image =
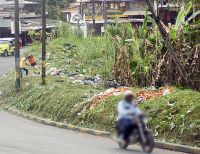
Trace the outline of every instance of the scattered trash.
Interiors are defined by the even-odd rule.
[[[31,84],[27,82],[26,81],[25,86],[30,86]]]
[[[49,51],[46,55],[46,59],[49,60],[50,60],[52,55]]]
[[[137,100],[138,103],[141,103],[145,101],[145,97],[144,96],[140,96]]]
[[[168,87],[163,87],[158,90],[146,90],[148,89],[142,90],[136,93],[136,95],[138,98],[142,98],[144,100],[148,100],[156,98],[161,96],[165,96],[170,94],[173,90],[172,88]],[[152,86],[150,89],[154,89]]]
[[[93,77],[89,77],[82,75],[84,74],[79,74],[75,73],[74,74],[70,74],[69,77],[69,79],[73,80],[72,84],[73,83],[78,83],[86,85],[91,85],[96,86],[104,83],[103,82],[103,81],[100,75],[97,75]]]
[[[56,81],[55,79],[55,82],[62,83],[65,81],[61,79],[57,79]]]
[[[75,84],[78,83],[82,84],[84,83],[80,80],[75,80],[71,83]]]
[[[99,102],[104,100],[110,97],[111,96],[116,96],[121,95],[126,91],[128,90],[128,87],[120,87],[116,88],[112,88],[108,89],[104,92],[102,92],[92,97],[90,105],[90,109],[94,108]],[[168,90],[167,93],[171,93],[172,92],[172,88],[164,87],[157,90],[143,90],[136,93],[137,98],[138,97],[137,101],[140,103],[146,101],[144,100],[148,100],[163,96],[163,92],[166,90]],[[172,106],[174,106],[175,105],[171,103],[175,103],[169,101],[169,105]],[[151,89],[154,89],[152,86]]]
[[[170,125],[170,131],[171,131],[176,127],[174,123],[172,122]]]
[[[176,104],[173,103],[176,103],[172,100],[169,100],[167,103],[168,106],[172,107]]]
[[[67,43],[63,45],[65,48],[65,50],[71,50],[77,47],[74,45],[72,45],[68,43]]]
[[[155,86],[152,86],[148,87],[143,88],[146,90],[157,90]]]
[[[52,69],[51,67],[49,71],[47,71],[47,75],[57,76],[60,75],[61,71],[58,69],[53,67]]]
[[[108,80],[108,87],[111,88],[116,88],[121,87],[126,85],[119,83],[115,80]]]
[[[86,100],[90,99],[90,96],[88,94],[86,94],[82,95],[83,100],[84,99],[88,99]]]
[[[94,108],[99,102],[108,98],[109,98],[109,97],[114,95],[115,96],[123,94],[124,92],[128,90],[128,87],[120,87],[118,88],[112,88],[108,89],[104,92],[94,96],[91,101],[90,105],[90,109]]]
[[[165,89],[163,92],[163,96],[167,96],[171,93],[169,89]]]

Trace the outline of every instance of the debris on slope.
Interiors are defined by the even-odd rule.
[[[163,87],[157,90],[158,89],[148,89],[142,90],[138,92],[135,95],[139,98],[137,99],[141,102],[142,101],[154,99],[160,97],[169,95],[173,90],[171,87]],[[111,88],[106,90],[106,91],[93,96],[91,99],[90,108],[90,109],[94,108],[97,104],[106,99],[112,96],[116,96],[121,95],[126,91],[128,90],[128,87],[120,87],[118,88]]]
[[[104,92],[96,95],[94,96],[93,97],[91,101],[90,108],[91,109],[95,107],[99,102],[108,98],[111,96],[114,96],[112,95],[117,96],[122,94],[129,89],[127,88],[129,87],[120,87],[118,88],[112,88],[108,89]]]
[[[163,87],[157,90],[142,90],[136,93],[136,96],[145,99],[143,100],[148,100],[163,96],[166,96],[170,94],[173,90],[171,87]]]
[[[103,80],[100,75],[97,75],[93,77],[89,77],[85,76],[82,74],[71,74],[69,77],[69,79],[71,79],[73,84],[78,83],[85,85],[91,85],[95,86],[103,84]]]

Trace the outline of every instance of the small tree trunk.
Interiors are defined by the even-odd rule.
[[[151,12],[153,17],[155,20],[161,34],[161,35],[163,38],[166,45],[169,49],[169,53],[172,57],[179,71],[187,86],[191,86],[191,85],[193,86],[191,81],[188,79],[187,74],[185,70],[182,66],[178,60],[177,55],[176,57],[175,51],[170,42],[169,36],[165,28],[163,23],[159,18],[154,11],[153,7],[150,0],[146,0],[148,7]]]
[[[126,86],[134,86],[134,80],[131,72],[130,65],[129,55],[127,46],[125,45],[121,47],[117,45],[116,44],[115,55],[115,60],[112,75],[113,73],[113,79],[122,84]]]

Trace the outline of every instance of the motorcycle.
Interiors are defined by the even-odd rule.
[[[130,145],[135,144],[140,144],[143,151],[143,152],[147,153],[151,153],[153,151],[154,147],[154,139],[150,129],[147,126],[147,116],[143,113],[141,112],[136,115],[133,115],[133,124],[134,128],[131,135],[129,137],[128,141],[121,143],[123,142],[117,141],[117,142],[120,148],[125,149]],[[122,135],[119,130],[119,126],[117,126],[117,138],[120,138]]]

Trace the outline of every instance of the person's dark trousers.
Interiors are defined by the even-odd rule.
[[[28,73],[28,69],[24,68],[20,68],[20,76],[22,79],[23,75],[23,69],[25,72],[27,77]]]
[[[120,119],[118,122],[118,128],[119,130],[117,131],[121,132],[119,133],[123,135],[123,139],[126,141],[128,141],[130,135],[131,135],[134,128],[133,123],[132,125],[132,120],[130,119]]]

